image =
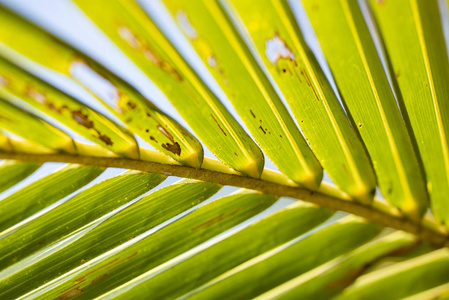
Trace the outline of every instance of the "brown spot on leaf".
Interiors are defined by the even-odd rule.
[[[240,208],[237,209],[233,211],[228,214],[224,213],[225,212],[221,213],[217,216],[190,229],[190,231],[194,231],[198,229],[205,229],[230,217],[234,215],[240,211]]]
[[[256,117],[252,110],[249,110],[251,114],[253,117],[253,118],[257,118]]]
[[[161,125],[157,125],[157,129],[161,132],[173,143],[174,143],[174,139],[172,135],[163,127]]]
[[[175,154],[176,155],[180,156],[181,152],[181,148],[178,142],[174,142],[173,144],[168,143],[162,144],[162,147],[168,151],[169,151]]]
[[[76,122],[85,127],[89,129],[93,128],[94,127],[93,122],[88,119],[88,116],[82,113],[80,109],[79,111],[72,111],[72,117]]]
[[[260,128],[265,135],[266,133],[262,126],[259,126],[259,130]]]
[[[152,136],[150,136],[150,140],[154,141],[154,142],[158,143],[158,141]]]
[[[96,282],[109,275],[110,274],[106,273],[104,274],[103,274],[91,280],[91,284]]]
[[[134,102],[128,101],[127,104],[131,109],[135,109],[136,108],[136,104]]]
[[[54,298],[54,300],[63,300],[72,298],[76,296],[77,296],[82,293],[84,289],[80,289],[78,286],[77,288],[73,289],[58,297]]]
[[[0,76],[0,86],[6,86],[10,83],[9,82],[5,77]]]
[[[235,152],[234,151],[235,156],[237,156],[239,155]]]
[[[399,70],[395,73],[395,78],[399,78],[401,74]]]
[[[222,131],[225,136],[227,136],[226,132],[225,132],[218,122],[212,114],[210,114],[210,115],[218,126],[221,131]]]
[[[281,59],[295,60],[295,57],[292,51],[280,37],[277,33],[273,36],[273,38],[267,40],[265,44],[265,54],[268,59],[272,64],[277,65],[278,60]]]
[[[113,142],[112,141],[108,136],[100,134],[101,133],[97,133],[99,134],[99,139],[101,140],[108,145],[111,146],[113,145]]]

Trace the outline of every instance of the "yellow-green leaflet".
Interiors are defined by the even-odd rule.
[[[386,236],[373,240],[350,252],[342,255],[329,262],[317,267],[294,278],[278,286],[254,299],[260,300],[265,299],[330,299],[336,296],[345,288],[352,283],[352,279],[365,270],[370,264],[395,251],[405,250],[416,242],[413,236],[400,231],[397,231]]]
[[[4,160],[0,162],[0,193],[6,190],[29,176],[41,166],[39,163],[31,162],[23,162],[12,160]],[[2,137],[0,134],[0,150],[1,148],[1,141]]]
[[[275,90],[235,28],[221,5],[216,1],[192,0],[188,2],[176,0],[165,0],[164,2],[211,73],[225,92],[251,133],[262,149],[280,170],[291,179],[311,189],[316,189],[320,183],[322,176],[322,169]]]
[[[136,158],[139,156],[136,142],[133,136],[115,123],[87,106],[59,90],[53,86],[39,79],[15,65],[0,57],[0,96],[9,101],[15,103],[24,101],[69,127],[84,137],[96,143],[113,152],[125,157]]]
[[[77,152],[74,142],[71,137],[59,129],[49,124],[36,116],[17,107],[4,100],[3,101],[0,96],[0,128],[8,131],[34,143],[51,149],[55,149],[59,151],[74,154]]]
[[[131,60],[133,60],[166,95],[192,129],[210,150],[221,160],[229,166],[247,175],[259,177],[264,166],[263,156],[259,148],[225,108],[219,100],[192,69],[134,0],[125,0],[105,2],[98,0],[76,0],[75,2]]]
[[[11,142],[8,137],[4,136],[6,135],[0,134],[0,152],[12,152],[13,150],[11,143]],[[1,129],[0,128],[0,133],[1,133]]]
[[[0,17],[2,26],[0,28],[0,50],[3,50],[5,55],[20,59],[22,55],[46,67],[75,79],[99,98],[103,103],[109,109],[143,139],[161,152],[186,165],[200,168],[203,158],[203,150],[201,144],[183,127],[156,107],[136,90],[124,81],[104,68],[90,58],[57,39],[53,36],[18,16],[4,8],[0,7]],[[110,93],[105,93],[95,85],[99,80],[110,87]]]
[[[449,276],[449,249],[443,248],[387,267],[367,274],[360,277],[352,286],[333,299],[343,300],[358,299],[374,300],[383,298],[387,294],[389,299],[404,299],[405,297],[420,293],[446,283]],[[422,299],[441,299],[438,297],[423,297]]]
[[[428,198],[421,169],[405,125],[400,113],[368,28],[357,1],[351,0],[328,1],[322,0],[302,0],[328,63],[352,120],[365,144],[376,172],[380,189],[385,198],[409,217],[415,219],[420,218],[427,208]]]
[[[432,210],[438,220],[445,223],[449,222],[449,203],[447,197],[449,193],[449,147],[448,142],[449,118],[449,87],[448,83],[449,75],[449,65],[446,46],[443,34],[437,1],[433,0],[420,1],[414,0],[397,0],[395,1],[387,1],[381,4],[377,1],[370,1],[379,29],[387,50],[393,73],[393,79],[399,88],[398,93],[398,98],[405,107],[424,166],[427,183],[427,188],[430,196]]]
[[[304,41],[286,0],[252,0],[248,1],[230,0],[234,9],[239,15],[250,35],[251,39],[270,74],[275,80],[289,104],[308,141],[321,164],[332,179],[340,188],[361,202],[368,203],[372,200],[377,182],[369,159],[358,137],[350,124],[331,87],[313,54]]]

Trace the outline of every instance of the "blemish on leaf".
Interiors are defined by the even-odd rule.
[[[237,209],[233,211],[228,214],[224,213],[225,212],[221,213],[217,216],[190,229],[190,231],[194,231],[200,229],[205,229],[230,217],[234,215],[240,211],[240,208]]]
[[[93,122],[88,119],[88,116],[82,113],[81,110],[77,110],[79,111],[72,111],[72,117],[76,122],[85,127],[89,129],[93,128],[94,126]]]
[[[107,136],[105,135],[103,135],[99,133],[99,139],[103,141],[105,143],[110,146],[114,145],[113,144],[112,140]]]
[[[249,110],[251,114],[253,117],[253,118],[257,118],[256,117],[252,110]]]
[[[399,78],[401,74],[399,70],[395,73],[395,78]]]
[[[260,128],[265,135],[266,133],[262,126],[259,126],[259,130]]]
[[[45,103],[46,101],[46,99],[45,95],[31,88],[27,88],[25,94],[26,92],[26,95],[32,98],[38,102],[41,103]]]
[[[301,74],[304,78],[307,84],[312,90],[314,94],[316,99],[318,100],[316,101],[320,101],[320,98],[319,98],[315,89],[307,73],[304,69],[301,68]]]
[[[128,101],[127,104],[131,109],[135,109],[136,108],[136,104],[134,102]]]
[[[143,51],[145,57],[152,62],[157,65],[159,65],[161,64],[161,60],[159,58],[149,47],[145,47],[145,49]]]
[[[362,128],[362,124],[361,123],[357,126],[360,128]]]
[[[173,137],[165,128],[160,125],[159,126],[158,124],[157,129],[161,132],[172,142],[174,142],[174,138]]]
[[[78,287],[74,289],[73,289],[58,297],[54,298],[54,300],[63,300],[72,298],[76,296],[77,296],[83,292],[83,289],[81,289]]]
[[[239,155],[235,152],[234,151],[235,156],[237,156]]]
[[[183,31],[188,37],[192,39],[196,39],[198,36],[197,32],[190,22],[187,15],[184,11],[178,10],[176,13],[176,18],[180,26]]]
[[[218,126],[221,131],[222,131],[225,136],[227,136],[226,132],[225,132],[218,122],[212,114],[210,114],[210,115]]]
[[[4,77],[0,76],[0,86],[7,86],[8,84],[8,82]]]
[[[173,153],[176,155],[180,156],[181,152],[181,148],[178,142],[174,142],[173,144],[167,143],[160,145],[165,149]]]
[[[124,40],[128,42],[129,45],[135,49],[138,49],[142,46],[136,36],[132,33],[130,29],[123,25],[118,27],[118,33]]]
[[[285,59],[294,60],[295,58],[294,54],[293,53],[288,47],[284,41],[280,38],[278,34],[275,34],[274,37],[266,41],[265,45],[266,45],[265,53],[268,59],[272,64],[276,65],[279,59]]]

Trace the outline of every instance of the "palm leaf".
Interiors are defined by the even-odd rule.
[[[126,81],[124,75],[67,41],[55,36],[8,8],[12,2],[0,4],[0,157],[0,298],[5,299],[133,298],[258,299],[284,298],[317,299],[403,298],[422,299],[447,296],[448,286],[447,170],[449,112],[446,103],[449,66],[437,0],[368,1],[374,18],[364,15],[358,1],[302,0],[331,72],[327,74],[326,65],[317,62],[318,49],[309,46],[307,28],[296,22],[296,13],[287,0],[239,1],[189,1],[165,0],[157,6],[125,0],[111,2],[75,0],[82,12],[162,91],[183,119],[165,113],[166,106],[153,104],[136,83]],[[91,92],[99,103],[88,102],[45,75],[47,71]],[[189,56],[166,30],[175,31],[194,56]],[[169,27],[156,17],[160,13],[173,24]],[[369,28],[378,28],[380,35],[374,38]],[[333,182],[322,182],[323,171]],[[219,160],[204,156],[210,150]],[[270,170],[271,160],[279,170]],[[381,192],[375,196],[376,181]]]

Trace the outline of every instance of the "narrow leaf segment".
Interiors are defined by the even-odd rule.
[[[211,73],[224,91],[251,133],[264,152],[279,169],[283,173],[296,182],[310,189],[316,190],[321,182],[322,174],[321,167],[300,132],[276,91],[239,34],[221,5],[216,1],[208,1],[194,0],[189,2],[174,0],[165,0],[164,2]]]
[[[424,178],[409,135],[396,103],[395,99],[368,28],[357,1],[349,0],[328,1],[324,0],[302,0],[304,6],[317,36],[324,54],[352,119],[354,125],[358,130],[371,158],[377,176],[379,187],[385,199],[401,210],[410,218],[419,219],[427,209],[428,199]]]
[[[333,181],[344,191],[356,199],[364,203],[370,203],[374,195],[376,180],[370,160],[354,130],[351,126],[337,98],[313,54],[303,39],[287,1],[266,0],[258,1],[245,1],[231,0],[232,6],[242,21],[265,66],[278,85],[290,106],[307,140],[324,169]]]
[[[449,78],[449,65],[446,46],[437,1],[399,0],[397,1],[370,1],[371,6],[387,51],[388,58],[391,65],[392,79],[397,89],[398,100],[402,106],[406,121],[410,123],[422,160],[424,167],[432,211],[434,215],[439,221],[447,224],[449,220],[449,203],[446,198],[449,193],[449,101],[449,87],[447,79]]]
[[[185,129],[170,117],[161,111],[152,103],[131,86],[84,54],[78,51],[46,32],[4,8],[0,5],[0,17],[2,24],[0,31],[0,48],[7,57],[21,62],[25,65],[23,57],[24,56],[43,66],[70,77],[77,81],[92,92],[110,110],[135,133],[158,150],[183,164],[194,167],[200,167],[203,159],[203,152],[201,144]]]
[[[134,0],[123,0],[110,2],[106,5],[101,0],[76,0],[75,2],[96,24],[165,94],[184,119],[205,145],[223,162],[236,170],[253,177],[260,177],[264,164],[263,154],[251,138],[237,122],[213,93],[180,55],[174,47]]]

